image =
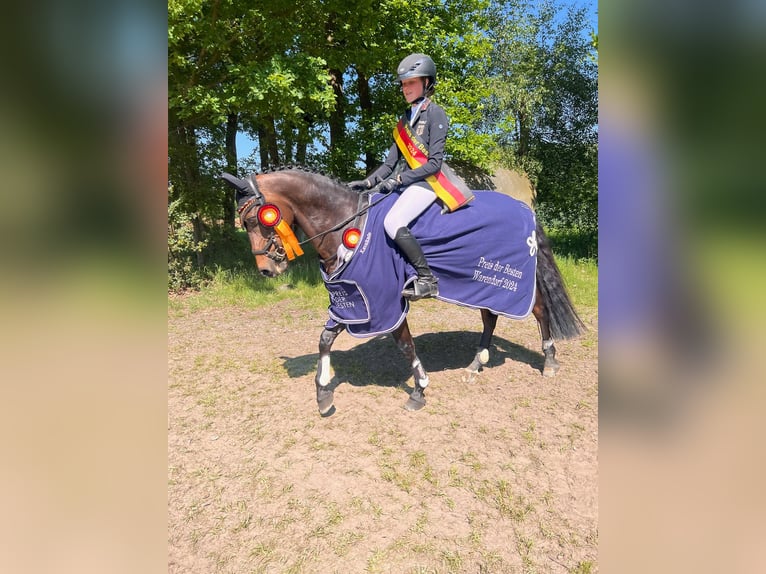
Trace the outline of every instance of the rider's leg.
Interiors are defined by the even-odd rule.
[[[437,279],[433,274],[427,262],[419,242],[411,233],[408,227],[409,223],[424,211],[434,202],[436,197],[433,191],[423,184],[414,184],[403,191],[384,219],[384,227],[388,236],[392,238],[403,254],[410,262],[417,272],[418,276],[412,288],[404,290],[402,294],[414,300],[438,295]]]
[[[411,288],[405,290],[401,293],[405,296],[414,300],[438,295],[438,280],[433,274],[428,265],[420,244],[407,227],[401,227],[397,232],[394,239],[398,247],[407,258],[416,270],[418,276]]]

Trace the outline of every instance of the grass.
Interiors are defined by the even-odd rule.
[[[593,564],[591,561],[586,561],[580,562],[575,566],[575,568],[571,570],[572,574],[589,574],[592,572]]]
[[[556,256],[556,261],[567,289],[576,309],[596,308],[598,304],[598,264],[592,259],[577,259],[567,256]]]
[[[276,278],[271,279],[260,276],[249,253],[249,246],[245,233],[238,231],[233,238],[222,239],[220,244],[211,247],[206,253],[207,263],[201,273],[206,278],[203,286],[199,289],[185,292],[185,305],[177,304],[172,296],[169,302],[170,309],[177,311],[185,307],[192,311],[213,307],[217,308],[234,305],[256,308],[290,298],[298,308],[314,308],[318,305],[325,306],[329,300],[324,286],[314,250],[308,245],[304,255],[291,262],[286,273]]]
[[[280,277],[269,279],[258,276],[255,269],[236,270],[217,268],[204,288],[194,292],[187,292],[186,303],[188,309],[192,311],[208,308],[218,308],[236,305],[254,309],[279,302],[289,298],[297,310],[326,306],[328,302],[328,295],[323,283],[306,270],[305,266],[296,266]],[[169,302],[171,310],[178,310],[182,307],[171,298]]]
[[[321,308],[328,304],[328,295],[325,289],[313,249],[307,245],[306,254],[291,261],[287,272],[279,277],[271,279],[262,277],[257,273],[243,233],[239,232],[234,240],[230,240],[224,245],[213,248],[208,255],[209,263],[203,273],[209,278],[200,290],[187,292],[183,306],[170,297],[169,306],[172,312],[186,309],[193,311],[213,307],[217,308],[234,305],[256,308],[289,299],[296,310]],[[566,286],[577,308],[596,308],[598,301],[598,268],[591,234],[577,234],[577,232],[556,230],[549,233],[554,254]],[[232,250],[242,252],[237,256],[233,255]]]

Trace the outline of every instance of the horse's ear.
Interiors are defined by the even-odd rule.
[[[237,202],[241,201],[245,197],[254,195],[252,188],[247,181],[236,177],[223,171],[221,178],[230,186],[236,190],[236,198]]]
[[[247,182],[228,173],[223,172],[221,177],[225,182],[236,190],[246,195],[250,190]]]

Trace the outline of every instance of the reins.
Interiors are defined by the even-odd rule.
[[[382,197],[373,202],[368,203],[368,205],[362,208],[344,220],[325,231],[319,233],[299,243],[300,246],[314,240],[327,234],[338,230],[365,213],[375,205],[382,201],[391,191],[383,193]],[[371,196],[375,189],[375,188],[360,194],[359,204],[361,204],[364,196]]]

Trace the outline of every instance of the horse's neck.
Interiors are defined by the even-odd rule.
[[[292,188],[289,198],[295,212],[296,223],[310,236],[326,231],[352,215],[357,208],[357,198],[350,199],[351,194],[328,180],[313,181],[308,180]]]
[[[354,214],[357,209],[358,198],[343,188],[338,186],[329,179],[318,179],[307,176],[286,187],[283,194],[290,202],[294,212],[295,222],[309,238],[319,235],[312,242],[319,256],[325,263],[326,268],[335,265],[326,263],[334,257],[340,244],[342,235],[342,228],[333,232],[325,233]]]

